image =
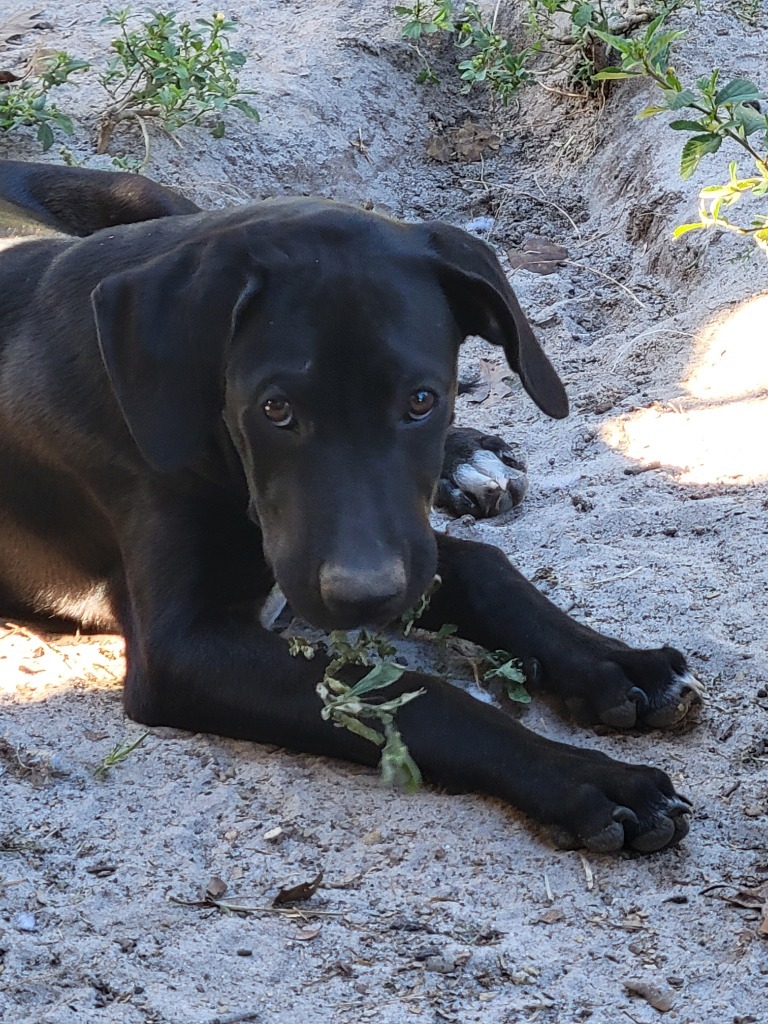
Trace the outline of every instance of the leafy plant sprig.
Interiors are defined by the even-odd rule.
[[[605,62],[604,43],[600,36],[600,32],[608,32],[623,38],[630,37],[633,32],[657,16],[664,19],[675,10],[692,2],[698,7],[699,0],[666,0],[639,7],[634,4],[609,3],[603,0],[528,0],[528,19],[531,30],[538,41],[537,51],[543,49],[543,44],[553,44],[557,56],[556,67],[566,60],[572,60],[571,80],[593,92],[599,86],[595,76]]]
[[[345,631],[335,631],[330,634],[328,648],[333,657],[316,689],[323,703],[321,714],[324,720],[343,727],[382,748],[380,766],[382,782],[412,790],[421,784],[421,773],[409,752],[395,723],[395,715],[401,707],[425,693],[424,689],[404,693],[385,701],[372,699],[372,695],[396,682],[406,670],[404,666],[383,659],[390,658],[396,650],[383,637],[360,630],[357,638],[351,640]],[[340,671],[349,666],[363,666],[371,668],[359,681],[351,685],[339,678]],[[366,724],[366,720],[376,722],[379,728]]]
[[[29,69],[20,79],[10,76],[11,80],[0,84],[0,131],[9,131],[24,126],[37,128],[37,138],[45,152],[54,144],[54,129],[58,129],[71,136],[73,132],[72,120],[53,103],[49,102],[49,91],[66,84],[71,75],[86,70],[90,65],[86,61],[71,57],[64,52],[60,51],[37,58],[31,65]]]
[[[495,19],[489,23],[484,20],[476,4],[467,2],[464,12],[457,23],[458,36],[457,47],[476,51],[473,55],[459,63],[458,68],[463,85],[462,92],[468,93],[475,84],[485,83],[504,105],[508,103],[531,76],[526,67],[531,52],[528,48],[513,53],[510,41],[496,29]]]
[[[757,173],[750,177],[739,177],[737,161],[729,163],[729,180],[724,184],[708,185],[699,192],[699,221],[680,225],[674,232],[676,238],[691,230],[715,227],[751,237],[768,254],[768,215],[756,214],[748,226],[734,223],[723,213],[724,209],[735,206],[745,195],[762,198],[768,195],[768,117],[760,110],[760,101],[766,99],[755,84],[746,79],[736,78],[721,85],[719,68],[697,80],[694,88],[685,88],[670,63],[670,46],[684,33],[663,30],[663,18],[656,18],[643,35],[635,39],[626,39],[607,33],[599,33],[606,43],[621,56],[620,67],[603,69],[596,77],[603,80],[648,77],[656,83],[661,93],[660,101],[645,108],[638,116],[642,118],[669,112],[693,111],[693,116],[670,121],[671,129],[690,133],[681,154],[680,174],[684,181],[691,177],[704,157],[718,152],[723,142],[730,141],[741,147],[753,160]],[[761,135],[765,150],[757,149],[752,140]]]
[[[424,688],[399,694],[385,701],[376,695],[399,680],[407,669],[392,659],[397,650],[385,635],[362,629],[352,639],[346,631],[333,631],[323,643],[331,657],[322,679],[315,687],[323,705],[321,712],[323,719],[348,730],[382,748],[380,764],[381,778],[385,784],[394,784],[413,790],[421,784],[421,773],[409,752],[395,723],[395,717],[400,708],[427,692]],[[477,645],[461,642],[462,647],[470,647],[470,654],[462,649],[461,654],[470,665],[478,684],[500,680],[507,699],[523,703],[530,702],[521,663],[504,650],[489,651]],[[442,583],[438,575],[415,607],[401,617],[403,636],[408,637],[429,606],[434,594]],[[292,656],[314,659],[318,646],[301,635],[287,637],[289,651]],[[453,624],[444,624],[432,637],[446,654],[446,644],[458,628]],[[363,666],[370,670],[355,683],[351,684],[338,677],[350,666]]]
[[[423,36],[432,34],[442,31],[453,32],[455,27],[453,20],[453,0],[415,0],[412,7],[401,5],[395,6],[395,15],[406,20],[402,30],[403,37],[418,40]]]
[[[103,780],[107,777],[114,767],[120,764],[136,749],[142,745],[149,733],[145,732],[132,741],[125,740],[117,744],[93,770],[93,774],[95,778]]]
[[[486,22],[476,3],[466,3],[461,13],[457,15],[454,0],[416,0],[413,6],[396,6],[395,14],[406,21],[401,34],[412,42],[424,66],[416,82],[436,84],[439,80],[420,44],[425,38],[440,32],[455,34],[455,44],[469,55],[457,64],[462,84],[461,91],[468,94],[476,85],[484,85],[506,105],[530,77],[526,67],[528,51],[513,52],[510,41],[496,29],[495,18]]]
[[[525,704],[530,703],[531,697],[525,685],[525,675],[523,671],[521,662],[504,650],[487,651],[482,665],[483,669],[482,681],[487,683],[497,679],[502,681],[505,696],[512,701]]]

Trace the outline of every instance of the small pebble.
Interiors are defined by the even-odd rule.
[[[436,955],[427,957],[425,961],[425,969],[433,972],[447,974],[453,972],[457,966],[454,959],[447,955]]]
[[[19,931],[32,932],[37,930],[37,925],[35,915],[30,912],[22,911],[17,914],[13,920],[14,927]]]
[[[482,234],[490,232],[493,228],[494,224],[494,218],[487,216],[481,216],[471,220],[464,225],[465,230],[472,233]]]

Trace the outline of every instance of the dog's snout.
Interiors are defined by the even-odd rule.
[[[385,620],[389,614],[398,614],[407,590],[407,576],[403,560],[398,557],[393,557],[376,565],[347,565],[336,562],[326,562],[321,568],[319,575],[320,594],[325,605],[330,611],[353,624]]]

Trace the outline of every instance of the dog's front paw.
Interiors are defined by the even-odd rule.
[[[457,516],[469,514],[477,518],[492,517],[508,511],[521,503],[527,489],[526,463],[516,448],[495,435],[486,434],[471,428],[455,428],[450,431],[446,441],[443,467],[435,498],[435,504]]]
[[[550,664],[542,681],[544,688],[559,695],[576,718],[585,723],[602,723],[618,729],[645,726],[655,728],[670,728],[682,722],[693,708],[702,702],[703,686],[692,674],[683,655],[676,648],[666,647],[654,650],[636,650],[600,637],[602,643],[587,645],[581,655],[572,650],[564,662],[556,666]],[[528,667],[530,679],[541,678],[546,659],[532,661]]]
[[[556,821],[549,823],[548,830],[553,842],[561,848],[573,849],[583,847],[598,853],[614,852],[626,847],[646,854],[676,845],[689,832],[689,816],[692,812],[691,802],[676,792],[669,778],[664,772],[654,768],[620,763],[594,751],[581,751],[582,757],[564,772]]]

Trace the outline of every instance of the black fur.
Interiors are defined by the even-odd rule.
[[[126,213],[125,176],[14,164],[0,169],[0,199],[19,216],[83,236],[28,240],[0,254],[0,610],[8,614],[54,615],[124,632],[127,645],[126,712],[139,722],[213,732],[371,763],[379,756],[372,744],[323,721],[314,687],[323,665],[290,656],[283,640],[259,626],[259,611],[276,579],[296,612],[325,629],[391,620],[413,605],[438,571],[443,580],[424,622],[430,628],[453,622],[465,636],[524,659],[531,685],[560,697],[583,717],[618,725],[671,723],[687,710],[685,659],[672,648],[638,652],[575,623],[546,600],[494,548],[434,534],[428,518],[452,415],[459,344],[474,333],[501,347],[533,400],[552,417],[567,414],[566,395],[488,246],[458,229],[438,224],[407,225],[324,200],[288,199],[211,213],[193,213],[187,201],[138,178]],[[398,712],[401,732],[427,779],[442,786],[495,793],[552,828],[557,841],[598,849],[657,849],[678,841],[687,832],[687,808],[664,773],[545,740],[437,678],[406,674],[391,692],[425,686],[427,693]],[[414,419],[411,407],[427,391],[437,399],[430,414]],[[146,222],[99,228],[146,214]],[[294,415],[279,421],[288,401]]]

